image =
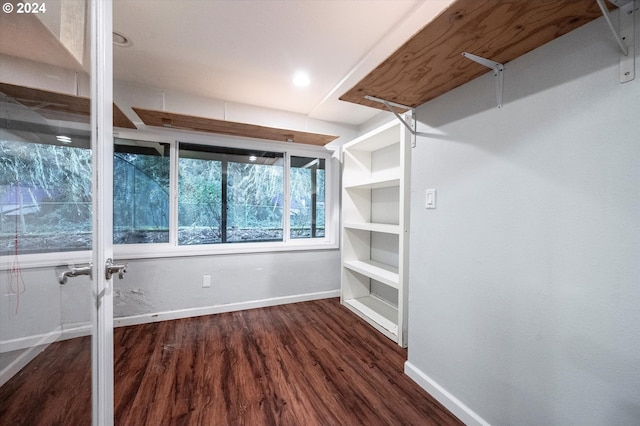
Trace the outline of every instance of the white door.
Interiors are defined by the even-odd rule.
[[[44,2],[20,2],[4,1],[0,22],[0,294],[0,424],[113,424],[113,328],[112,277],[108,278],[107,263],[113,258],[112,237],[113,134],[112,127],[112,0],[48,0]],[[117,280],[120,264],[109,267]],[[14,395],[23,395],[17,402],[9,403]]]

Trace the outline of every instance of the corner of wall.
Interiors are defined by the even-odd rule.
[[[489,424],[476,413],[472,410],[432,379],[410,362],[406,360],[404,371],[409,377],[426,391],[466,425],[471,426],[475,425],[480,426],[489,426]]]

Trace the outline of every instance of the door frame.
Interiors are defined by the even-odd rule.
[[[113,425],[114,417],[113,320],[113,289],[111,285],[113,278],[107,279],[105,273],[106,260],[113,257],[113,105],[113,89],[112,0],[90,0],[91,18],[91,121],[93,234],[92,261],[92,362],[92,425]]]

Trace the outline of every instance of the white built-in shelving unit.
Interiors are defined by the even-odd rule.
[[[408,206],[410,171],[411,134],[399,120],[394,120],[344,145],[342,151],[343,168],[342,173],[342,276],[341,299],[342,303],[382,333],[402,346],[407,346],[407,300],[409,215]]]

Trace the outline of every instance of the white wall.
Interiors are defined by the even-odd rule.
[[[66,285],[61,286],[58,281],[58,276],[68,265],[44,267],[18,267],[0,271],[0,386],[6,382],[49,344],[55,341],[63,334],[76,327],[81,327],[84,334],[88,334],[90,330],[91,294],[91,287],[88,277],[71,278]]]
[[[304,114],[272,109],[199,96],[173,91],[167,91],[157,88],[140,86],[121,81],[117,81],[114,87],[114,101],[133,122],[140,128],[144,127],[143,123],[130,107],[138,107],[231,121],[286,129],[290,129],[339,136],[329,145],[331,147],[345,143],[357,136],[356,127],[351,125],[335,123],[310,118]]]
[[[12,269],[0,271],[0,335],[0,353],[14,348],[2,346],[8,342],[28,336],[34,336],[57,332],[61,323],[61,314],[59,306],[61,287],[58,283],[53,269],[39,268],[17,270]],[[46,280],[39,279],[46,276]]]
[[[619,52],[602,18],[505,65],[505,108],[496,110],[494,80],[490,73],[419,108],[420,130],[434,133],[434,137],[421,137],[412,153],[411,250],[409,304],[409,348],[406,372],[441,399],[470,424],[486,422],[493,425],[637,425],[640,420],[640,162],[640,76],[630,83],[619,84]],[[437,209],[425,210],[424,190],[437,188]],[[640,25],[636,22],[636,40],[640,40]]]
[[[320,250],[322,251],[242,254],[155,259],[128,260],[128,272],[124,280],[116,280],[114,284],[114,318],[141,316],[152,321],[152,314],[164,313],[167,319],[170,312],[178,311],[180,316],[252,307],[252,303],[261,301],[265,304],[272,299],[278,300],[282,303],[293,297],[310,297],[314,294],[324,297],[337,296],[339,287],[340,256],[338,250]],[[212,275],[212,283],[210,288],[202,288],[202,275]]]

